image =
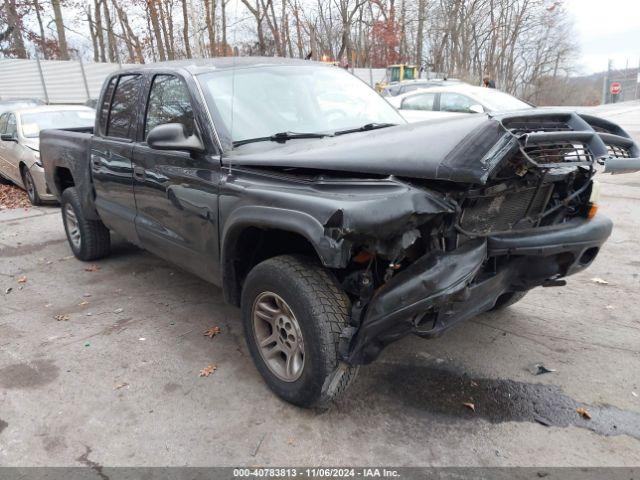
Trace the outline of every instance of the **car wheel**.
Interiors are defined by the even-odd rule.
[[[42,205],[42,201],[39,196],[32,176],[28,168],[22,166],[21,170],[23,182],[28,197],[30,202],[33,206],[38,206]]]
[[[78,193],[74,186],[64,190],[61,197],[61,208],[63,221],[68,241],[74,255],[79,259],[85,261],[89,261],[104,257],[109,254],[110,248],[110,233],[106,226],[99,220],[90,220],[85,218],[82,212],[81,205]]]
[[[501,295],[497,300],[494,306],[490,311],[495,311],[503,309],[508,307],[516,303],[522,299],[529,292],[526,291],[522,292],[508,292]]]
[[[250,271],[244,285],[242,295],[242,318],[247,345],[258,370],[271,390],[287,402],[304,407],[326,407],[346,390],[357,374],[358,367],[348,365],[340,360],[338,351],[341,331],[348,325],[350,305],[349,299],[330,273],[308,258],[295,256],[279,256],[262,262]]]

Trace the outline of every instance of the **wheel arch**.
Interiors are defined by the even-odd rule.
[[[302,254],[316,258],[325,267],[339,267],[347,264],[350,248],[341,241],[337,242],[326,236],[322,224],[312,216],[302,212],[269,207],[252,206],[239,208],[227,219],[222,235],[222,244],[221,262],[224,298],[227,302],[239,306],[243,282],[251,268],[265,259],[284,254]]]

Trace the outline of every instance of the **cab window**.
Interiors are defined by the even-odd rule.
[[[401,109],[406,110],[412,110],[433,111],[434,107],[436,94],[434,93],[427,93],[423,94],[418,94],[410,96],[402,100]]]
[[[119,79],[114,93],[109,116],[107,130],[107,136],[112,137],[128,139],[133,139],[135,132],[137,109],[141,80],[141,75],[123,75]]]
[[[2,113],[4,114],[0,115],[0,134],[4,134],[6,131],[8,117],[8,113]]]
[[[455,93],[442,93],[440,99],[440,110],[446,112],[471,113],[470,107],[478,102],[473,100],[467,96]]]
[[[149,132],[156,126],[169,123],[181,123],[185,128],[187,135],[192,135],[195,130],[195,123],[193,110],[188,90],[184,82],[176,76],[170,75],[158,75],[154,77],[149,96],[148,105],[146,114],[144,134],[145,139]]]
[[[102,99],[102,103],[100,107],[99,115],[99,119],[100,131],[106,135],[106,128],[109,112],[109,110],[117,77],[113,77],[109,82],[106,88]]]
[[[5,134],[15,137],[17,136],[17,131],[16,118],[14,114],[9,114],[7,118],[7,124]]]

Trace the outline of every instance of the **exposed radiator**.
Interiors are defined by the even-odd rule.
[[[493,232],[498,232],[523,229],[535,226],[529,219],[535,217],[543,211],[550,197],[554,185],[550,184],[539,188],[533,187],[504,193],[492,196],[469,198],[464,203],[460,225],[465,231],[480,234],[487,234]]]

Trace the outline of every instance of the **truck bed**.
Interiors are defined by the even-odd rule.
[[[90,163],[91,147],[93,136],[93,128],[76,128],[74,129],[53,129],[43,130],[40,134],[40,153],[45,172],[46,182],[53,194],[60,200],[62,190],[72,182],[76,186],[79,193],[84,214],[90,219],[98,219],[97,214],[95,210],[93,188],[91,188],[91,178]]]

